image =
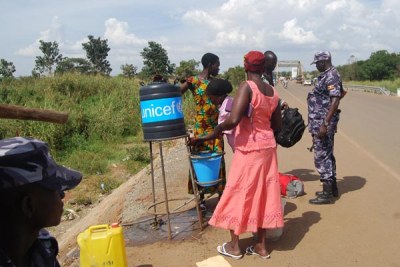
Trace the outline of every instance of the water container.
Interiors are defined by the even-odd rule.
[[[88,229],[78,235],[77,239],[80,250],[80,267],[100,267],[106,266],[123,267],[127,267],[125,247],[125,243],[124,241],[122,227],[117,224],[106,225],[98,225],[89,227]]]
[[[139,92],[140,94],[140,104],[142,123],[142,127],[144,135],[144,141],[152,141],[172,139],[186,136],[186,130],[184,120],[182,101],[182,95],[179,87],[163,82],[156,82],[141,87]]]
[[[219,176],[222,154],[220,153],[207,151],[203,152],[193,153],[190,157],[195,174],[197,179],[197,183],[202,186],[213,186],[219,182]]]

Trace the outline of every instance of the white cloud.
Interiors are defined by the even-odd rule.
[[[325,10],[332,12],[334,12],[340,9],[342,9],[346,7],[346,5],[347,5],[345,0],[336,0],[338,1],[334,1],[329,3],[325,6]]]
[[[37,43],[33,43],[26,47],[19,49],[15,52],[15,55],[24,56],[34,56],[39,51]]]
[[[289,0],[288,3],[294,8],[306,9],[311,7],[315,4],[316,0]]]
[[[398,0],[383,0],[382,3],[382,8],[392,10],[397,10],[398,12],[399,8],[399,4]]]
[[[25,56],[34,56],[40,53],[39,47],[40,43],[39,41],[41,40],[45,42],[51,42],[56,41],[58,44],[60,49],[61,48],[63,39],[63,34],[64,28],[62,24],[60,23],[59,18],[58,16],[54,16],[53,18],[49,29],[41,31],[38,38],[34,42],[23,48],[18,49],[15,53],[16,55]]]
[[[363,49],[368,50],[372,52],[374,52],[380,50],[386,50],[391,51],[391,47],[383,43],[382,43],[375,41],[370,41],[372,42],[367,42],[363,44],[362,45]]]
[[[354,48],[355,47],[351,45],[347,42],[341,42],[334,40],[328,44],[328,49],[333,51],[344,50],[353,50]]]
[[[338,29],[341,31],[348,32],[353,34],[360,33],[365,33],[366,28],[360,27],[362,26],[355,25],[341,24]]]
[[[238,29],[231,29],[228,31],[222,31],[217,33],[216,38],[216,45],[220,47],[229,46],[241,45],[247,42],[247,38],[246,34],[243,33],[240,28],[236,28]]]
[[[81,51],[83,48],[82,44],[85,43],[87,43],[89,41],[88,37],[84,37],[83,39],[75,41],[74,43],[69,46],[70,50],[73,51],[78,52],[76,51]]]
[[[282,31],[279,36],[283,39],[289,40],[295,43],[296,44],[305,44],[309,43],[318,42],[318,40],[315,36],[312,31],[307,31],[305,30],[301,27],[297,25],[297,19],[293,19],[284,23]]]
[[[224,28],[224,24],[222,20],[221,20],[215,16],[215,17],[208,13],[208,12],[200,10],[192,10],[185,13],[182,18],[185,22],[190,23],[196,23],[200,25],[202,25],[206,28],[220,30]]]
[[[108,41],[110,45],[120,46],[131,45],[141,45],[146,44],[146,40],[136,37],[135,34],[131,33],[128,32],[129,27],[127,22],[119,21],[114,18],[110,18],[105,21],[105,30],[104,37],[109,40]]]

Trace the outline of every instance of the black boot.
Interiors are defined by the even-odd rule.
[[[333,197],[338,197],[339,195],[337,184],[336,180],[333,180],[332,187],[332,193]],[[315,194],[317,196],[321,196],[323,195],[323,191],[316,191]]]
[[[325,182],[323,184],[323,191],[321,196],[317,196],[316,198],[312,199],[309,200],[309,203],[312,204],[329,204],[333,203],[332,184]]]

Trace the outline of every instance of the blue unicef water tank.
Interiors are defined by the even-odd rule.
[[[156,82],[145,85],[140,88],[140,104],[142,123],[142,127],[145,141],[152,141],[172,139],[186,136],[186,130],[184,122],[184,118],[182,100],[182,95],[180,91],[180,88],[171,84],[163,82]]]

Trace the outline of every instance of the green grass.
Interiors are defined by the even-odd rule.
[[[397,89],[400,88],[400,78],[397,78],[397,79],[390,81],[392,80],[374,81],[355,81],[347,82],[348,84],[359,85],[370,86],[383,87],[387,89],[393,93],[397,94]]]
[[[53,157],[61,164],[83,172],[83,180],[80,185],[70,192],[67,205],[89,205],[95,203],[102,196],[109,194],[130,176],[138,172],[150,162],[149,147],[147,142],[143,142],[143,137],[140,114],[139,81],[120,77],[91,76],[67,74],[50,78],[38,78],[26,77],[15,79],[6,79],[0,82],[0,103],[19,105],[31,108],[49,109],[69,113],[69,121],[63,125],[43,122],[5,119],[0,119],[0,139],[16,136],[29,136],[37,138],[49,143]],[[194,103],[191,94],[186,93],[184,103],[185,121],[190,124],[193,119]],[[173,142],[165,142],[167,146]]]

